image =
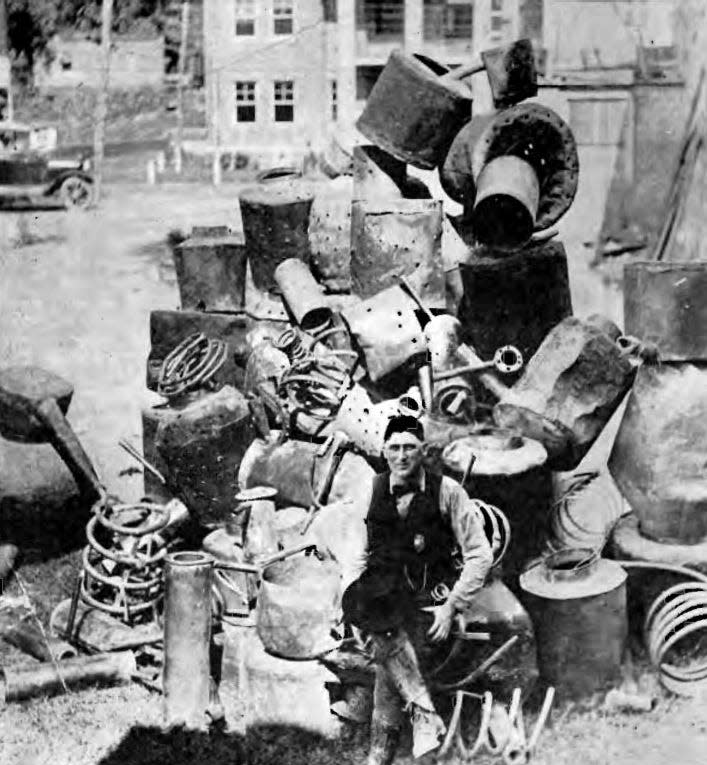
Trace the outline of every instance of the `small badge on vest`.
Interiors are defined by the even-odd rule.
[[[413,545],[414,549],[417,553],[421,553],[425,549],[426,545],[426,541],[424,535],[420,533],[414,534]]]

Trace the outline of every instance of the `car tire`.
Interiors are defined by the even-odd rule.
[[[89,208],[93,201],[93,184],[88,180],[77,175],[73,175],[66,178],[62,183],[59,190],[60,198],[66,209],[79,209],[84,210]]]

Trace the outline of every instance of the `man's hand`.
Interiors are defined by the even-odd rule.
[[[454,617],[454,609],[451,603],[447,602],[439,606],[433,607],[432,612],[434,615],[434,621],[427,634],[432,642],[441,642],[447,639],[451,631]]]

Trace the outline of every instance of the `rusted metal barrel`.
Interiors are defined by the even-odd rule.
[[[147,361],[146,383],[149,390],[156,390],[159,373],[164,358],[186,338],[196,333],[201,333],[209,338],[221,340],[227,343],[228,351],[225,362],[212,379],[216,385],[231,383],[240,388],[243,378],[243,372],[249,351],[249,346],[246,338],[249,327],[249,319],[243,314],[179,310],[155,310],[150,312],[150,349]]]
[[[351,203],[353,182],[350,176],[343,176],[317,189],[310,214],[309,229],[309,237],[311,252],[311,268],[317,279],[330,292],[338,293],[351,291],[350,261],[351,229]]]
[[[557,470],[574,469],[592,445],[631,386],[635,375],[635,367],[605,332],[590,324],[569,316],[552,329],[526,366],[520,380],[504,394],[494,409],[494,420],[498,426],[515,430],[542,443],[548,452],[550,466]]]
[[[213,311],[235,311],[243,309],[245,305],[246,270],[247,265],[246,248],[240,239],[232,235],[214,236],[199,236],[193,234],[174,249],[174,260],[182,309]]]
[[[387,200],[357,201],[352,204],[351,255],[351,271],[354,292],[361,297],[368,298],[397,283],[400,276],[413,276],[421,298],[426,307],[444,309],[446,305],[445,280],[441,256],[442,218],[442,203],[438,200],[385,199]]]
[[[160,424],[155,438],[157,449],[163,458],[169,486],[184,503],[200,524],[207,526],[220,525],[231,512],[238,485],[237,477],[240,461],[253,437],[253,430],[247,401],[241,393],[231,386],[226,386],[217,392],[207,394],[187,405],[173,417],[163,420]]]
[[[247,254],[255,287],[261,290],[274,291],[277,286],[274,279],[274,271],[278,264],[289,258],[297,258],[309,264],[311,254],[308,234],[309,218],[314,197],[313,190],[302,182],[291,181],[271,184],[263,183],[256,187],[244,190],[239,196],[239,200]]]
[[[368,376],[374,382],[378,381],[425,352],[425,341],[421,326],[416,314],[417,304],[400,286],[393,286],[379,292],[371,297],[342,312],[342,316],[363,355]]]
[[[309,507],[312,502],[312,488],[310,484],[310,474],[319,446],[314,443],[306,441],[288,440],[281,443],[267,443],[257,438],[249,447],[242,460],[239,475],[239,483],[242,488],[249,488],[259,486],[270,486],[276,489],[281,502],[295,506]]]
[[[56,663],[50,662],[24,667],[3,667],[4,703],[20,701],[43,695],[51,695],[63,692],[64,684],[71,689],[93,684],[108,685],[130,682],[136,670],[135,657],[131,651],[121,651],[112,653],[70,658]]]
[[[284,261],[275,269],[274,277],[282,295],[284,301],[300,327],[307,331],[312,331],[326,327],[332,321],[333,313],[327,302],[321,287],[314,278],[307,264],[300,260],[292,258]]]
[[[475,348],[482,358],[491,358],[497,348],[510,344],[516,346],[526,360],[531,358],[551,329],[564,319],[572,315],[572,305],[566,252],[562,242],[551,241],[524,249],[505,258],[499,258],[486,248],[477,248],[460,268],[464,292],[458,311],[463,340]]]
[[[355,384],[349,391],[343,400],[335,421],[334,427],[347,435],[352,442],[363,454],[375,458],[380,457],[383,447],[385,429],[390,418],[399,412],[398,402],[393,400],[378,404],[374,404],[367,392],[362,386]]]
[[[627,264],[624,269],[624,311],[625,333],[636,337],[644,342],[656,344],[661,361],[707,361],[707,262],[675,263],[646,262]]]
[[[166,587],[164,621],[163,710],[165,725],[182,725],[194,729],[204,729],[207,723],[206,713],[209,705],[210,671],[211,606],[214,558],[203,552],[177,552],[166,556]]]
[[[539,177],[531,164],[515,156],[503,155],[489,161],[483,168],[476,181],[476,195],[471,218],[471,222],[476,238],[480,243],[503,251],[516,250],[529,240],[534,230],[540,194]]]
[[[473,454],[475,459],[466,486],[469,495],[499,508],[507,517],[511,527],[510,545],[501,563],[504,579],[513,590],[517,592],[519,574],[527,562],[541,553],[548,533],[548,518],[553,499],[552,475],[547,463],[547,452],[539,442],[519,436],[511,431],[488,427],[453,440],[441,450],[440,461],[445,472],[458,480],[462,478]]]
[[[366,105],[356,124],[361,133],[376,145],[400,160],[423,169],[432,169],[442,161],[452,140],[462,125],[471,118],[472,106],[471,90],[464,82],[443,80],[441,76],[449,72],[448,68],[425,56],[419,55],[410,56],[400,51],[393,51],[369,95]]]
[[[539,671],[542,679],[556,688],[558,694],[565,699],[585,697],[621,681],[621,669],[628,631],[626,604],[626,573],[617,562],[599,558],[596,552],[589,548],[558,551],[521,575],[520,584],[524,594],[524,604],[530,613],[535,631]]]
[[[670,363],[655,366],[644,364],[638,371],[609,460],[609,469],[620,490],[637,516],[642,534],[656,541],[680,544],[696,544],[707,538],[707,475],[705,471],[705,444],[707,440],[707,370],[700,365]]]
[[[495,109],[500,109],[508,107],[537,94],[537,75],[532,41],[528,39],[519,39],[508,45],[487,50],[482,52],[481,57],[487,76],[492,95]]]

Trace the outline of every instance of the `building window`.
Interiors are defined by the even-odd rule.
[[[235,114],[236,122],[256,122],[255,88],[256,83],[252,81],[237,81],[235,84]]]
[[[360,0],[356,5],[356,24],[358,29],[364,29],[369,39],[394,39],[402,37],[404,29],[404,0]]]
[[[423,38],[429,41],[449,39],[462,39],[471,40],[473,33],[473,2],[469,0],[465,2],[453,2],[449,0],[424,0],[423,13]]]
[[[331,81],[330,85],[331,99],[331,120],[335,123],[338,119],[338,83],[335,79]]]
[[[255,28],[256,8],[255,4],[256,0],[234,0],[235,4],[235,36],[253,36],[255,33]]]
[[[294,0],[273,0],[273,30],[275,35],[288,35],[293,33]]]
[[[274,86],[274,118],[275,122],[294,122],[294,83],[291,81],[275,81]]]

